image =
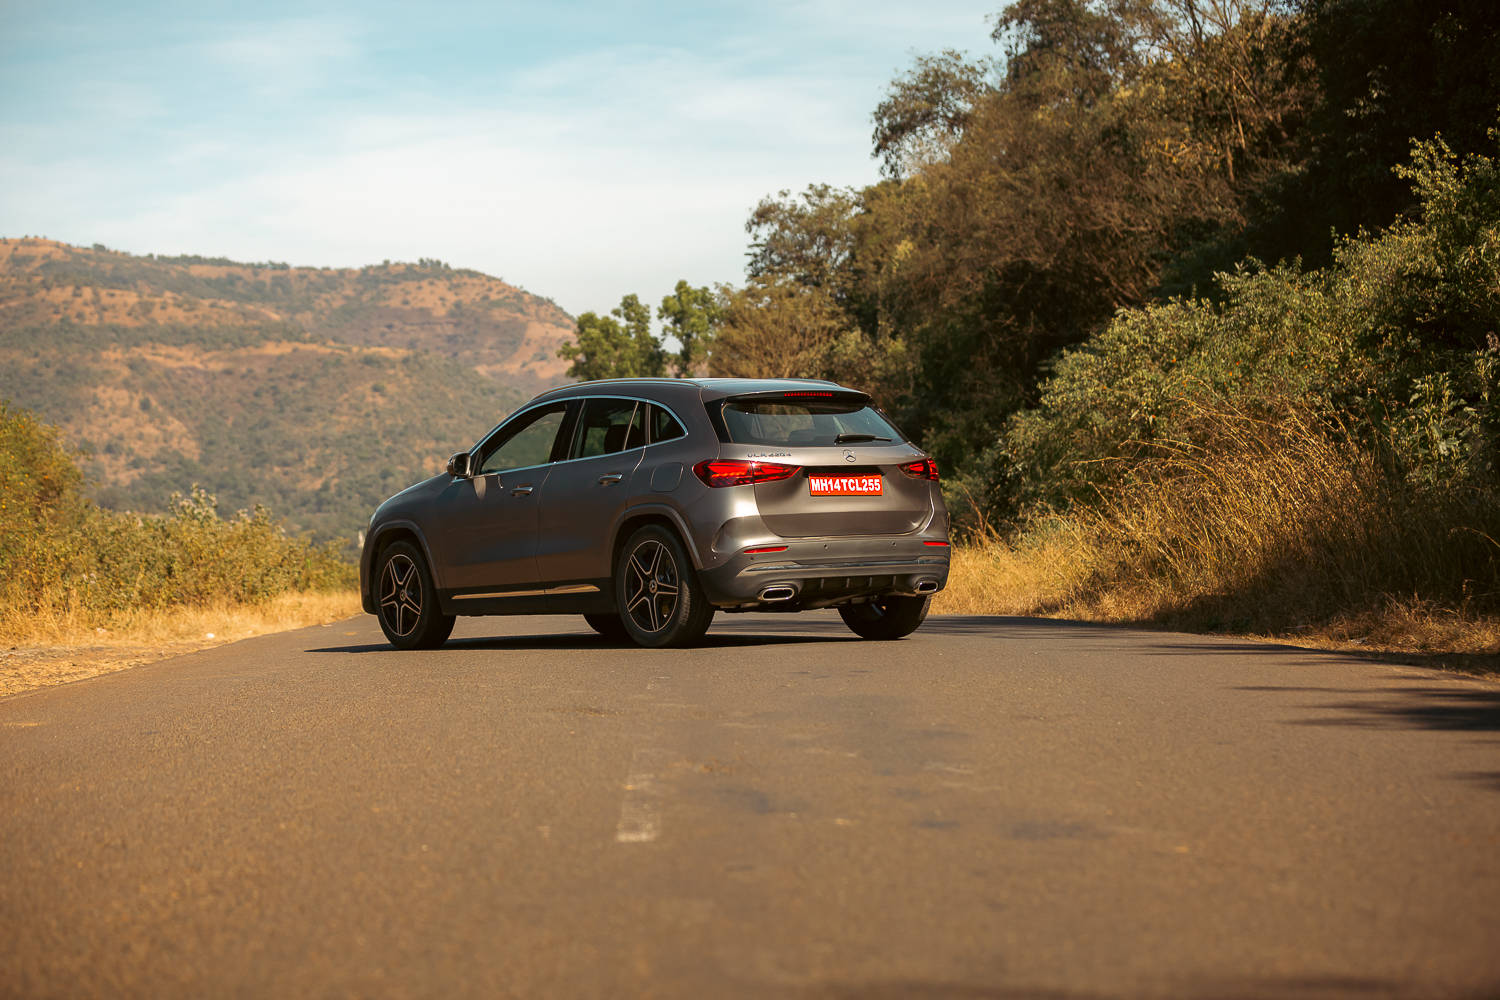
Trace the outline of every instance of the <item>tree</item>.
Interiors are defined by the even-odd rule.
[[[1326,255],[1330,228],[1346,234],[1388,224],[1396,214],[1413,208],[1418,200],[1408,181],[1391,172],[1406,156],[1411,140],[1438,132],[1453,151],[1462,155],[1487,149],[1487,132],[1500,101],[1500,6],[1489,0],[1295,0],[1302,14],[1301,40],[1316,72],[1320,94],[1309,132],[1310,161],[1297,186],[1299,196],[1285,211],[1301,217],[1306,240]]]
[[[842,312],[823,289],[811,288],[789,281],[757,281],[728,296],[724,320],[708,365],[713,375],[759,378],[784,377],[825,377],[829,352],[847,328]]]
[[[651,310],[634,293],[625,295],[610,316],[602,317],[590,311],[579,316],[574,342],[562,345],[557,352],[559,357],[570,362],[566,375],[579,380],[630,377],[659,377],[665,373],[665,353],[650,330]]]
[[[678,377],[685,377],[695,373],[708,358],[716,331],[723,318],[724,305],[719,296],[706,286],[693,288],[684,280],[678,280],[673,292],[663,298],[657,313],[658,318],[666,322],[665,331],[677,340],[680,346],[674,365],[674,374]]]
[[[873,154],[882,160],[882,172],[893,178],[908,176],[945,157],[951,145],[961,137],[977,100],[995,89],[988,79],[993,68],[987,63],[971,63],[953,49],[937,55],[919,56],[913,69],[893,83],[888,94],[872,115],[875,125],[872,136]]]
[[[662,377],[666,370],[666,354],[659,339],[651,333],[651,309],[632,293],[622,297],[620,305],[611,313],[620,319],[630,344],[628,356],[634,369],[622,371],[618,377]]]

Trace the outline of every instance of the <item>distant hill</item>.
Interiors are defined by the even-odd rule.
[[[555,304],[490,276],[430,260],[347,269],[292,267],[276,263],[244,264],[216,258],[140,256],[37,239],[0,239],[0,397],[36,411],[92,455],[85,464],[101,504],[119,509],[159,510],[171,493],[202,483],[228,511],[264,502],[294,530],[351,539],[380,498],[439,469],[447,454],[467,446],[521,400],[567,379],[556,349],[573,336],[573,319]]]

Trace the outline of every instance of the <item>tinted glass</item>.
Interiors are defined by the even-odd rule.
[[[879,412],[868,406],[835,402],[730,401],[723,406],[723,421],[731,443],[798,446],[850,443],[839,439],[863,435],[856,440],[867,442],[875,438],[901,442],[902,436]]]
[[[644,445],[644,407],[633,400],[611,399],[589,399],[585,403],[572,457],[583,458],[609,454]]]
[[[654,443],[676,439],[685,435],[686,431],[671,413],[656,404],[650,404],[650,442]]]
[[[533,410],[507,425],[486,445],[487,451],[478,468],[478,475],[546,464],[550,459],[554,443],[567,411],[564,403]]]

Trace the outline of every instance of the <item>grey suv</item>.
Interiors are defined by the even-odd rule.
[[[861,391],[813,380],[631,379],[579,383],[541,394],[450,461],[446,473],[414,485],[379,505],[370,522],[360,564],[363,605],[398,649],[432,648],[447,640],[457,615],[582,614],[593,629],[606,636],[656,648],[698,641],[716,612],[791,611],[836,607],[852,631],[867,639],[896,639],[912,633],[925,619],[931,595],[945,586],[949,567],[948,521],[934,460],[910,443]]]

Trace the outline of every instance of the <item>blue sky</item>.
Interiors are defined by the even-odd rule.
[[[143,253],[190,253],[341,267],[430,256],[490,273],[554,299],[571,312],[608,310],[628,291],[657,302],[680,277],[697,284],[743,281],[746,216],[762,195],[815,183],[864,184],[878,176],[869,154],[870,114],[891,80],[919,54],[947,48],[989,54],[988,18],[999,2],[765,2],[753,4],[282,4],[28,3],[0,0],[0,236],[37,235]]]

